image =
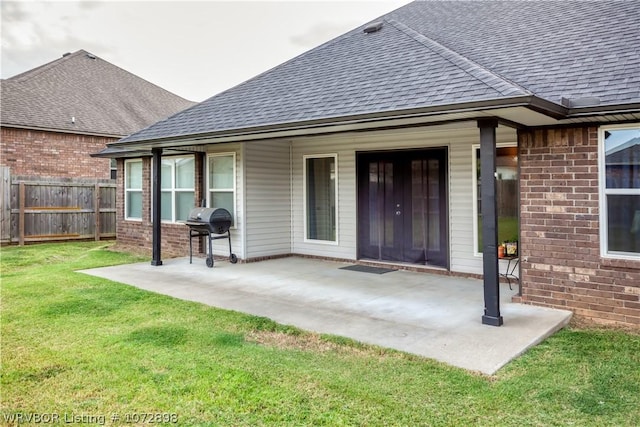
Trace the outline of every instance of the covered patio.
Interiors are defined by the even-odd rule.
[[[455,366],[491,375],[511,360],[565,326],[570,320],[571,312],[514,303],[510,301],[516,292],[504,284],[500,284],[500,298],[503,327],[497,328],[482,324],[483,285],[482,280],[410,271],[366,268],[362,271],[343,269],[354,264],[292,256],[252,263],[232,264],[227,261],[217,261],[212,269],[206,267],[203,259],[195,257],[191,265],[188,257],[165,260],[162,266],[153,266],[147,262],[86,270],[82,272],[173,297],[268,318],[309,331],[337,335],[434,359]]]

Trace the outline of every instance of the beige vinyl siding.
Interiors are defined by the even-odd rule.
[[[294,139],[292,143],[293,199],[293,253],[355,260],[357,256],[357,229],[356,152],[439,147],[448,147],[449,169],[449,217],[450,267],[452,271],[482,274],[482,259],[474,254],[473,214],[472,145],[479,143],[479,131],[475,122],[445,126],[344,134]],[[306,241],[304,237],[303,156],[337,154],[338,170],[338,238],[336,243]],[[511,142],[516,140],[515,129],[500,127],[497,132],[497,142]]]
[[[244,201],[246,215],[244,223],[246,234],[246,259],[260,257],[288,254],[292,253],[291,246],[291,184],[290,161],[290,142],[285,140],[246,142],[244,148],[244,156],[245,180],[246,184]]]
[[[209,154],[222,153],[235,153],[235,180],[235,225],[230,229],[232,250],[239,258],[244,258],[245,249],[244,240],[244,233],[245,227],[242,225],[245,219],[245,214],[244,204],[242,201],[244,193],[243,162],[244,154],[243,144],[235,143],[233,144],[221,144],[209,145],[206,153],[205,168],[204,174],[206,183],[207,166]],[[229,243],[227,239],[221,239],[212,241],[214,255],[225,256],[229,256]],[[205,188],[205,196],[208,201],[208,188]]]

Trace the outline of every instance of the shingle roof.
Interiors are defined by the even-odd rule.
[[[124,136],[144,128],[196,103],[184,99],[83,50],[79,50],[44,65],[1,81],[1,122],[3,126],[14,126],[103,135]]]
[[[382,29],[368,34],[360,27],[153,126],[122,140],[128,142],[213,133],[299,122],[449,105],[467,102],[478,102],[532,95],[560,105],[563,98],[598,97],[601,105],[640,102],[640,8],[636,1],[614,1],[589,2],[561,1],[416,1],[381,17]]]

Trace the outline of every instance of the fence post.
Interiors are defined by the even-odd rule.
[[[95,231],[95,241],[99,241],[101,237],[100,211],[100,205],[101,201],[100,194],[101,187],[99,183],[96,182],[94,189],[94,199],[95,219],[94,223]]]
[[[0,173],[1,171],[0,181],[0,241],[5,242],[11,242],[11,184],[10,167],[0,166]]]
[[[19,244],[20,246],[24,245],[25,233],[25,197],[26,199],[25,183],[20,181],[19,186]]]

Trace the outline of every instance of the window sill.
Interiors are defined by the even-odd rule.
[[[606,267],[623,268],[632,269],[636,269],[640,270],[640,259],[635,260],[633,259],[611,258],[607,258],[601,257],[600,262],[601,266]]]

